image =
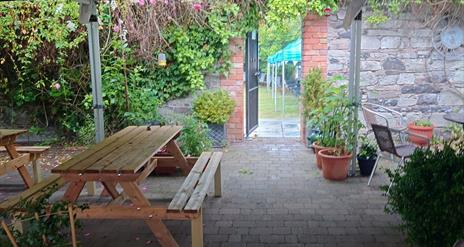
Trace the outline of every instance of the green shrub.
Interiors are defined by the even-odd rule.
[[[416,120],[415,122],[414,120],[414,124],[415,126],[426,127],[432,127],[433,125],[431,121],[429,120]]]
[[[96,139],[95,128],[95,124],[94,119],[89,116],[85,121],[83,126],[79,128],[77,135],[77,143],[83,145],[90,145],[95,143]]]
[[[195,98],[193,109],[195,117],[207,123],[224,124],[228,121],[233,111],[235,106],[235,102],[228,93],[224,90],[218,90],[216,91],[207,91],[202,94],[196,99]]]
[[[404,166],[394,171],[388,171],[389,176],[393,181],[393,185],[389,192],[386,212],[397,213],[402,217],[402,230],[406,233],[408,241],[412,244],[418,246],[452,246],[456,240],[464,238],[464,205],[462,201],[464,197],[464,161],[463,142],[458,146],[455,139],[450,142],[446,142],[438,148],[426,150],[418,149]]]
[[[331,85],[323,78],[321,68],[314,68],[309,71],[307,76],[302,80],[303,91],[302,96],[302,103],[304,110],[304,114],[306,118],[310,118],[312,116],[311,113],[314,110],[322,107],[324,100],[325,89]]]
[[[358,155],[358,157],[365,159],[375,159],[377,155],[377,149],[376,145],[372,143],[373,142],[366,137],[368,136],[360,136],[360,147]]]
[[[204,123],[202,121],[198,120],[191,116],[186,116],[182,122],[183,126],[181,135],[178,139],[179,144],[182,151],[185,155],[195,156],[199,156],[202,152],[211,149],[212,144],[210,139],[208,136],[208,126]]]

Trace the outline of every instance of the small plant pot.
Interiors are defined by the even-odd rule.
[[[361,176],[369,176],[371,173],[377,159],[375,156],[375,158],[367,159],[357,156],[358,165],[359,167]]]
[[[408,128],[409,132],[423,136],[424,136],[430,139],[434,136],[433,135],[434,126],[427,127],[421,126],[417,126],[413,123],[409,123],[408,126]],[[408,140],[415,144],[421,146],[425,146],[429,143],[428,142],[426,139],[410,135]]]
[[[227,142],[227,133],[225,124],[216,124],[208,123],[208,127],[209,131],[208,130],[208,135],[212,142],[212,146],[216,148],[220,148],[224,147]]]
[[[332,155],[333,149],[324,149],[318,152],[321,158],[322,164],[322,169],[323,177],[329,180],[334,180],[339,181],[347,179],[348,173],[349,163],[352,157],[351,153],[345,155],[339,156]]]
[[[312,147],[315,153],[316,157],[316,164],[319,169],[322,169],[322,161],[320,156],[319,153],[321,150],[328,149],[328,147],[326,147],[320,146],[316,144],[312,144]]]

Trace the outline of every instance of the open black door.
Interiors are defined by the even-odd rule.
[[[246,132],[247,138],[250,133],[254,131],[258,126],[258,77],[259,73],[258,54],[258,33],[255,31],[247,33],[246,46],[246,57],[245,61],[246,83]]]

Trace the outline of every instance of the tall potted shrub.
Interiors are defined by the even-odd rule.
[[[320,134],[320,128],[318,125],[318,113],[317,109],[319,109],[323,106],[325,89],[331,85],[322,77],[322,72],[320,68],[312,68],[302,82],[303,90],[302,96],[301,98],[303,107],[303,111],[304,117],[308,120],[307,129],[307,140],[309,145],[312,145]],[[312,147],[317,157],[317,153],[321,147],[317,145],[313,145]],[[317,163],[319,168],[321,168],[320,159]]]
[[[204,122],[208,124],[209,131],[209,135],[213,143],[213,147],[222,147],[226,142],[226,131],[225,124],[229,119],[235,107],[235,102],[228,93],[224,90],[216,90],[214,91],[207,91],[203,92],[200,96],[196,98],[193,104],[193,108],[194,116]]]
[[[350,116],[353,104],[347,97],[346,86],[341,86],[337,87],[327,87],[325,94],[326,99],[323,106],[320,110],[318,117],[321,129],[321,134],[320,138],[316,144],[323,145],[328,148],[318,151],[322,167],[322,173],[325,178],[331,180],[342,180],[346,178],[348,174],[349,161],[351,160],[354,140],[354,134],[352,132],[359,123],[354,121]]]

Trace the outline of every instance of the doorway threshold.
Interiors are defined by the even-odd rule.
[[[259,124],[256,130],[252,132],[250,136],[255,137],[263,137],[270,138],[268,137],[281,138],[300,138],[300,123],[299,119],[260,119]]]

